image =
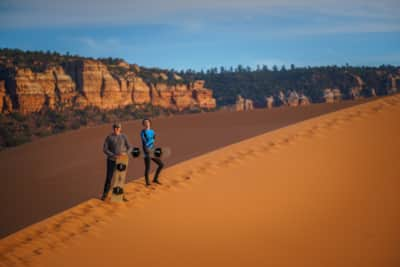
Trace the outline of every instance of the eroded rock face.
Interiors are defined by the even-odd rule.
[[[163,83],[158,83],[154,85],[152,85],[151,92],[152,101],[152,105],[161,107],[166,108],[171,107],[172,91],[170,87]]]
[[[244,106],[245,108],[243,109],[248,110],[252,110],[254,109],[253,102],[251,99],[245,99],[245,103],[244,101],[245,106]]]
[[[397,88],[397,81],[400,80],[400,76],[396,75],[390,75],[392,74],[388,75],[389,85],[388,89],[387,87],[387,92],[388,94],[392,94],[396,93],[398,89]],[[399,73],[400,71],[400,70],[398,71]]]
[[[324,96],[323,96],[325,100],[326,103],[333,103],[335,102],[334,95],[334,94],[331,88],[326,88],[324,91]]]
[[[175,72],[173,75],[173,79],[176,80],[183,80],[183,78],[177,74]]]
[[[299,105],[302,106],[306,106],[311,104],[311,102],[309,98],[310,97],[308,97],[302,93],[299,96]]]
[[[5,83],[4,79],[3,81],[0,81],[0,111],[3,111],[4,105],[4,99],[6,95]]]
[[[65,73],[63,68],[59,66],[55,68],[54,69],[54,74],[56,81],[56,92],[59,103],[60,104],[66,107],[71,107],[73,104],[74,98],[76,95],[76,86],[74,82],[70,76]]]
[[[287,97],[288,104],[289,106],[296,107],[299,105],[299,96],[296,91],[291,91],[289,94],[288,99]]]
[[[102,79],[103,81],[101,88],[101,103],[100,107],[104,109],[111,109],[123,106],[124,101],[122,97],[122,90],[126,91],[126,83],[125,79],[118,77],[113,77],[108,71],[103,73]],[[127,100],[131,100],[128,95]]]
[[[342,100],[342,94],[340,90],[341,89],[336,88],[332,90],[333,95],[335,103],[336,102],[338,102]]]
[[[128,82],[128,89],[129,87],[132,93],[132,94],[131,98],[133,103],[138,104],[146,104],[151,102],[151,96],[150,94],[151,90],[149,86],[139,77],[133,77],[135,78],[131,78]]]
[[[109,73],[105,65],[98,61],[90,60],[75,60],[77,61],[67,62],[66,67],[66,71],[72,78],[75,82],[77,91],[86,99],[87,105],[91,105],[99,107],[103,106],[102,105],[102,100],[101,95],[104,90],[103,83],[103,77],[104,73]]]
[[[360,76],[353,74],[350,73],[350,74],[356,81],[357,85],[351,88],[350,91],[350,97],[355,100],[360,98],[361,96],[361,92],[365,84],[363,80],[362,80]]]
[[[216,102],[215,98],[212,97],[212,90],[204,88],[200,89],[194,89],[193,92],[193,96],[195,100],[199,103],[200,108],[202,108],[211,109],[216,108]]]
[[[121,75],[112,74],[102,62],[94,60],[74,60],[67,62],[63,66],[50,67],[43,72],[34,73],[29,69],[15,69],[15,75],[10,75],[10,88],[0,91],[1,101],[0,109],[4,109],[6,99],[13,99],[14,105],[6,104],[10,107],[25,114],[39,111],[45,107],[52,109],[63,107],[69,107],[84,108],[88,106],[94,106],[104,109],[111,109],[133,104],[141,105],[150,104],[167,109],[181,110],[195,107],[212,108],[216,107],[216,102],[212,95],[212,90],[204,88],[204,81],[196,81],[191,84],[168,85],[165,81],[154,84],[147,84],[134,72],[129,71]],[[12,92],[9,97],[6,92]],[[5,87],[4,81],[1,86]]]
[[[244,99],[241,95],[237,95],[236,100],[235,107],[236,111],[243,111],[244,109]]]
[[[273,96],[269,96],[265,98],[266,102],[266,106],[269,110],[270,109],[273,107],[274,102],[274,98]]]
[[[187,85],[176,85],[172,94],[172,100],[178,110],[180,111],[185,109],[195,107],[196,103],[193,97],[193,93]]]
[[[281,91],[283,90],[279,91],[278,97],[281,104],[282,105],[288,105],[286,97],[283,91]]]
[[[40,111],[46,104],[50,104],[50,98],[54,97],[54,90],[55,86],[51,86],[47,80],[49,79],[53,81],[53,85],[55,82],[54,77],[47,72],[44,74],[37,75],[30,70],[31,69],[17,69],[15,75],[12,86],[12,90],[15,92],[15,96],[14,100],[19,111],[24,114]],[[50,92],[50,96],[46,97],[45,91]],[[48,86],[45,90],[42,86]]]
[[[237,95],[235,107],[236,111],[245,111],[252,110],[254,109],[253,102],[251,99],[246,99],[241,96],[242,95]]]

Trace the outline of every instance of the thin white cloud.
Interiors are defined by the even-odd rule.
[[[76,42],[81,45],[76,46],[82,51],[86,51],[87,54],[94,55],[99,55],[110,56],[110,52],[112,53],[120,51],[130,51],[134,50],[138,48],[135,44],[131,43],[127,43],[117,38],[111,37],[100,38],[96,39],[88,36],[84,36],[72,37],[66,36],[59,38],[65,41]]]
[[[242,18],[250,18],[255,14],[257,15],[260,11],[265,14],[282,15],[292,15],[291,11],[296,10],[301,12],[305,11],[334,16],[346,16],[383,19],[397,18],[400,11],[400,5],[398,0],[382,0],[378,1],[372,0],[300,0],[296,1],[288,0],[250,0],[246,1],[240,0],[205,0],[201,1],[189,0],[149,0],[143,1],[121,0],[93,0],[89,1],[73,0],[66,1],[54,0],[2,0],[0,7],[0,23],[2,28],[23,27],[38,27],[84,25],[114,25],[138,23],[144,23],[149,24],[154,23],[179,24],[194,17],[204,22],[216,20],[225,17],[234,18],[238,13],[242,13]]]

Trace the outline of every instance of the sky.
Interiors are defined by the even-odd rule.
[[[400,0],[290,0],[204,0],[200,1],[186,0],[147,0],[143,1],[129,0],[0,0],[0,48],[17,48],[25,50],[47,50],[93,57],[119,57],[142,66],[166,68],[180,70],[189,68],[198,70],[221,66],[228,67],[240,64],[253,67],[258,65],[279,66],[292,64],[299,66],[343,65],[347,64],[375,66],[383,64],[400,65]]]

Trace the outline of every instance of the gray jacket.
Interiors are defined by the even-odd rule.
[[[106,137],[103,147],[103,152],[107,155],[108,159],[115,159],[115,156],[121,154],[127,154],[131,152],[132,151],[132,147],[129,142],[125,134],[122,134],[116,135],[113,133]]]

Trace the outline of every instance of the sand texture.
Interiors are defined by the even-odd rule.
[[[84,128],[40,139],[30,143],[0,152],[0,171],[2,187],[7,189],[0,194],[0,203],[4,204],[0,209],[0,238],[65,210],[92,198],[100,198],[103,189],[105,178],[105,156],[102,150],[104,140],[111,130],[111,124],[90,128]],[[347,101],[331,104],[314,104],[306,107],[290,108],[276,108],[271,110],[261,109],[248,112],[216,112],[156,118],[152,121],[157,134],[157,146],[168,147],[172,150],[171,156],[165,159],[165,165],[170,166],[200,155],[248,138],[313,117],[371,100],[365,99],[358,101]],[[141,147],[139,134],[142,127],[140,121],[123,122],[123,131],[128,137],[132,145]],[[127,181],[142,177],[144,173],[144,163],[142,158],[129,161]]]
[[[144,188],[142,178],[126,185],[128,203],[111,204],[92,199],[6,237],[0,241],[0,266],[60,266],[296,266],[362,266],[391,267],[400,266],[400,166],[398,162],[400,147],[400,95],[394,95],[317,117],[251,138],[187,160],[166,169],[160,179],[164,184]]]

